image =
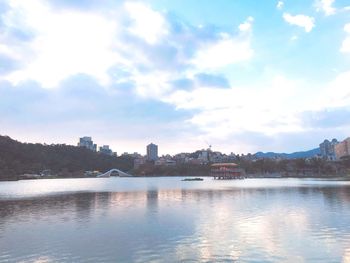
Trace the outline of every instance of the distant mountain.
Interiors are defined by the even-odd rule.
[[[303,151],[291,153],[280,153],[268,152],[266,153],[262,152],[258,152],[254,154],[255,157],[260,158],[278,158],[289,159],[308,158],[313,157],[320,153],[320,149],[318,148],[313,149],[308,151]]]

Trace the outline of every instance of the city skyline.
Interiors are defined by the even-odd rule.
[[[246,154],[251,155],[256,155],[262,158],[266,153],[265,157],[269,158],[280,155],[286,157],[286,155],[294,155],[293,159],[294,158],[306,158],[301,156],[300,154],[307,153],[308,156],[312,157],[317,156],[322,157],[328,161],[332,161],[339,160],[341,157],[349,155],[350,147],[349,148],[350,141],[350,137],[348,137],[343,140],[339,141],[335,138],[331,139],[332,140],[325,139],[316,147],[307,151],[297,151],[292,153],[280,152],[281,153],[267,152],[265,153],[260,151]],[[168,153],[164,153],[160,156],[158,156],[158,146],[152,142],[146,146],[146,152],[124,152],[120,155],[132,155],[135,157],[143,159],[141,160],[155,161],[161,157],[168,156],[172,156]],[[231,151],[229,154],[228,152],[212,151],[210,144],[207,149],[203,148],[196,149],[195,152],[200,152],[200,159],[207,160],[209,152],[222,154],[227,155],[239,155],[241,154]],[[79,138],[78,147],[84,147],[93,151],[97,152],[97,144],[93,144],[92,137],[88,136],[83,137]],[[99,147],[99,151],[105,154],[118,156],[117,152],[113,152],[109,147],[109,145],[104,145],[101,147]],[[192,154],[189,152],[180,151],[172,155],[175,156],[185,154]],[[314,151],[318,149],[318,152]]]
[[[252,153],[259,151],[290,152],[315,148],[326,138],[346,139],[350,133],[350,68],[350,5],[346,0],[288,1],[224,1],[198,1],[188,0],[107,1],[85,0],[79,1],[33,0],[0,0],[0,129],[0,133],[27,142],[76,144],[76,139],[85,134],[92,136],[99,145],[107,144],[118,152],[144,152],[144,146],[153,141],[162,146],[159,154],[189,152],[213,145],[213,149],[223,152]]]

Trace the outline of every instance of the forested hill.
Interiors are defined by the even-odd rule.
[[[55,174],[61,177],[69,177],[82,175],[84,171],[91,170],[106,171],[112,168],[117,168],[124,171],[132,170],[133,164],[133,159],[127,156],[117,157],[105,155],[91,151],[85,148],[66,145],[46,145],[40,144],[22,143],[5,136],[0,136],[0,180],[11,179],[16,179],[18,175],[29,173],[37,174],[44,170],[49,169]]]

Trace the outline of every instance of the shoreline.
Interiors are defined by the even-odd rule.
[[[305,176],[291,175],[287,176],[277,175],[260,175],[250,174],[245,176],[245,179],[320,179],[336,181],[350,181],[350,175],[343,175],[339,176],[329,175]],[[99,177],[90,177],[86,176],[76,177],[66,177],[48,176],[37,178],[22,178],[6,179],[4,180],[0,179],[0,182],[10,182],[19,181],[32,180],[55,179],[86,179],[90,178],[93,179]],[[136,175],[137,176],[125,177],[120,177],[123,178],[160,178],[165,177],[167,178],[172,177],[193,178],[197,177],[206,178],[210,178],[214,176],[206,175],[178,175],[174,176],[164,175],[153,175],[143,176],[145,175],[140,176]]]

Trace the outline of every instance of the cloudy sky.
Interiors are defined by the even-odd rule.
[[[145,145],[151,142],[157,143],[161,154],[197,150],[212,145],[214,150],[239,153],[262,151],[275,151],[290,152],[315,148],[325,137],[343,139],[350,135],[350,4],[348,0],[287,0],[283,1],[229,0],[149,0],[145,1],[99,0],[0,0],[0,134],[10,136],[21,141],[76,144],[78,138],[85,135],[92,136],[96,144],[109,144],[117,152],[145,152]]]

